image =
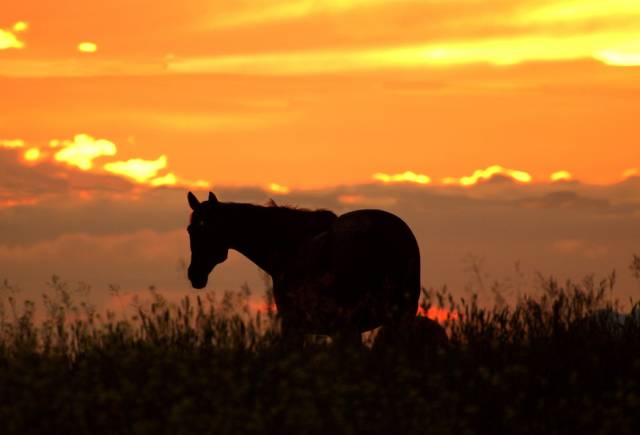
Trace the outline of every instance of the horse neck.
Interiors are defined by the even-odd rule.
[[[277,220],[269,208],[249,204],[233,203],[225,203],[224,207],[228,226],[229,248],[238,251],[269,274],[273,275],[278,269],[281,248],[278,237],[282,232],[282,223]]]

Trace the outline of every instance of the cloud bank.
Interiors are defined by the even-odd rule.
[[[604,277],[614,269],[618,270],[619,298],[637,297],[640,290],[627,269],[632,254],[640,250],[640,178],[633,177],[611,186],[592,186],[573,181],[521,184],[508,177],[497,175],[471,186],[406,183],[375,183],[310,190],[271,191],[261,188],[215,187],[215,192],[222,201],[265,203],[272,195],[277,203],[314,208],[328,208],[340,213],[360,208],[384,208],[402,217],[416,234],[422,252],[422,282],[426,287],[448,285],[457,295],[476,290],[488,302],[492,296],[490,288],[498,281],[508,300],[534,288],[536,273],[551,274],[561,279],[570,278],[579,279],[590,272]],[[38,291],[50,275],[55,273],[70,281],[83,281],[92,284],[99,298],[106,298],[109,283],[117,283],[126,289],[138,291],[150,285],[177,294],[194,294],[185,278],[183,265],[189,258],[186,229],[189,213],[185,188],[168,187],[140,189],[140,185],[112,175],[96,175],[78,170],[67,178],[56,178],[56,166],[42,165],[26,186],[20,173],[2,180],[2,192],[10,190],[16,203],[0,210],[0,276],[20,284],[28,295]],[[214,291],[235,290],[247,281],[255,290],[264,288],[258,268],[235,253],[231,261],[215,268],[209,289]],[[473,272],[476,264],[482,264],[483,279],[479,281]],[[80,188],[89,193],[85,196],[68,194]],[[19,199],[40,198],[37,202],[19,204]],[[196,193],[204,198],[207,191],[201,190]]]

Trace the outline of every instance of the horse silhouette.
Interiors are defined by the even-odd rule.
[[[188,232],[190,237],[191,261],[188,270],[188,277],[193,287],[199,289],[205,287],[210,273],[216,265],[226,260],[229,248],[240,252],[272,277],[274,299],[280,317],[283,336],[299,341],[306,334],[330,335],[335,339],[361,343],[361,333],[383,325],[387,336],[415,321],[420,291],[420,253],[415,237],[405,222],[389,212],[373,209],[352,211],[339,216],[328,210],[310,210],[272,205],[262,206],[242,203],[220,202],[211,191],[207,201],[200,202],[190,191],[187,199],[192,211]]]

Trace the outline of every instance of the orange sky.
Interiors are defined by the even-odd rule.
[[[116,173],[150,185],[208,182],[214,185],[249,185],[309,188],[380,180],[400,180],[407,171],[413,171],[408,180],[435,183],[469,183],[485,174],[525,172],[533,182],[546,181],[559,170],[588,183],[613,183],[640,167],[640,4],[635,0],[526,0],[504,1],[260,0],[224,2],[197,0],[174,2],[112,0],[108,2],[22,0],[5,2],[0,17],[0,89],[4,107],[0,121],[0,141],[23,141],[25,164],[43,159],[74,165],[82,170]],[[73,160],[98,142],[104,146],[81,156],[83,164]],[[78,149],[77,136],[90,138]]]

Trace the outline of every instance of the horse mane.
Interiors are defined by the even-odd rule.
[[[237,210],[238,215],[254,216],[253,218],[268,222],[270,227],[279,234],[279,238],[283,240],[291,237],[296,238],[315,235],[327,230],[333,223],[337,219],[337,215],[332,211],[324,209],[318,209],[314,210],[292,206],[281,206],[274,203],[266,205],[260,205],[244,203],[219,203],[224,207],[229,207],[230,210]]]
[[[309,233],[315,235],[328,229],[331,224],[337,219],[337,215],[332,211],[325,209],[309,209],[290,205],[280,206],[275,204],[265,207],[270,210],[274,217],[281,220],[288,225],[294,228],[296,227],[305,233]]]
[[[223,202],[218,203],[220,207],[226,208],[238,218],[242,219],[242,215],[249,219],[259,219],[270,224],[270,227],[274,229],[279,235],[282,240],[290,238],[296,238],[316,235],[328,229],[338,217],[334,212],[326,209],[315,209],[315,210],[288,205],[280,206],[272,200],[265,205],[259,205],[247,203]],[[191,212],[189,219],[190,224],[193,223],[194,212]],[[205,200],[202,204],[206,204]]]

